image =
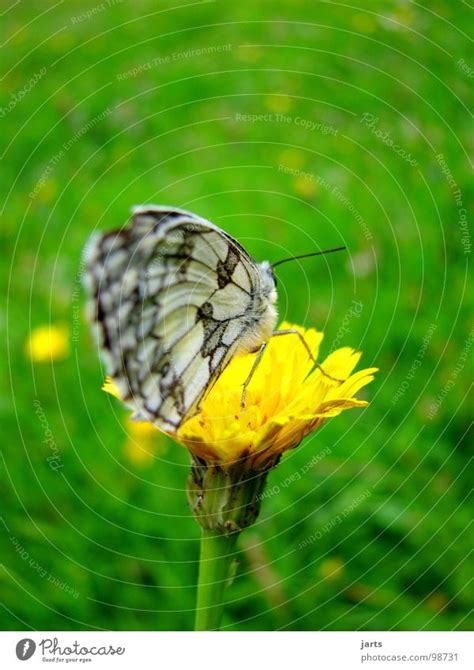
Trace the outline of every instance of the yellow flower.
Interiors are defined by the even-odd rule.
[[[248,463],[248,469],[265,469],[284,452],[297,446],[305,436],[319,428],[326,420],[354,407],[365,407],[368,403],[355,397],[358,391],[373,380],[377,368],[370,368],[351,374],[362,354],[348,347],[340,348],[329,355],[320,365],[332,378],[345,380],[341,383],[332,380],[315,367],[299,337],[294,334],[272,337],[247,389],[245,408],[241,407],[242,387],[256,358],[256,353],[234,357],[221,375],[204,401],[200,412],[184,423],[173,437],[188,448],[193,455],[209,463],[220,465],[229,465],[245,459]],[[316,360],[324,334],[312,328],[307,329],[282,322],[281,330],[295,329],[302,335]],[[107,377],[102,389],[120,400],[119,393],[112,379]],[[157,432],[151,423],[135,422],[136,426],[147,427],[148,431]]]
[[[40,326],[32,330],[26,344],[26,355],[32,360],[36,362],[41,362],[57,360],[61,360],[65,358],[69,355],[69,333],[67,327],[63,326],[48,325],[46,326]]]
[[[319,428],[327,419],[336,416],[346,409],[367,406],[367,402],[356,398],[355,394],[372,380],[376,367],[352,373],[362,354],[347,347],[336,350],[320,363],[324,371],[336,379],[344,379],[342,383],[331,380],[315,367],[299,337],[295,333],[271,338],[247,390],[245,409],[241,407],[242,388],[257,354],[235,357],[221,375],[204,401],[200,412],[182,425],[176,438],[187,447],[192,454],[208,464],[229,465],[238,461],[245,462],[246,470],[263,470],[276,463],[282,453],[297,446],[305,436]],[[323,334],[312,328],[308,329],[283,323],[281,329],[293,328],[299,331],[317,360]]]
[[[304,437],[321,426],[328,418],[336,416],[346,409],[366,406],[367,402],[356,398],[355,394],[373,379],[374,367],[351,374],[362,355],[347,347],[336,350],[321,363],[326,375],[315,366],[304,344],[295,333],[272,337],[247,388],[245,408],[241,406],[243,386],[258,354],[249,354],[234,357],[203,402],[199,413],[182,424],[177,433],[169,435],[189,449],[193,460],[187,488],[188,500],[197,521],[204,529],[223,534],[233,534],[252,524],[258,515],[267,474],[278,462],[283,452],[296,447]],[[311,328],[307,329],[283,323],[281,329],[295,328],[304,339],[309,349],[317,360],[323,334]],[[148,446],[155,427],[150,423],[137,424]],[[120,399],[113,381],[108,377],[102,389]]]

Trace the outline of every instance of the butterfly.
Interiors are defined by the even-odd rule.
[[[105,366],[123,401],[130,405],[142,416],[167,432],[176,432],[182,423],[199,411],[199,405],[235,354],[263,350],[262,346],[274,333],[277,317],[277,291],[272,267],[268,261],[257,263],[235,239],[214,224],[190,212],[169,207],[149,205],[133,208],[130,223],[119,230],[93,235],[86,247],[84,280],[90,296],[88,314],[95,328]]]
[[[114,231],[93,235],[86,246],[84,282],[89,293],[88,316],[94,327],[104,362],[122,400],[135,409],[135,416],[150,421],[166,432],[176,433],[182,423],[198,412],[201,402],[232,358],[238,354],[258,352],[242,390],[241,405],[245,406],[246,391],[271,336],[294,334],[299,338],[313,362],[327,378],[339,383],[343,381],[330,376],[318,364],[300,332],[294,329],[274,330],[277,320],[275,266],[290,260],[340,251],[343,247],[291,257],[273,264],[255,261],[235,239],[217,226],[191,212],[166,206],[147,205],[134,208],[129,225]]]

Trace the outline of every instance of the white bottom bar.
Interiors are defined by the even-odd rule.
[[[391,668],[425,668],[459,670],[472,670],[474,666],[474,636],[468,632],[287,632],[212,633],[144,632],[21,632],[0,632],[0,664],[3,670],[12,668],[57,667],[126,668],[172,670],[176,669],[197,670],[311,670],[350,670],[354,668],[386,669]]]

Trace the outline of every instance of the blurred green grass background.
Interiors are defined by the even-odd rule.
[[[101,392],[103,373],[82,314],[83,296],[79,291],[81,250],[91,231],[121,226],[134,203],[167,203],[193,210],[234,234],[259,261],[344,244],[350,253],[286,265],[278,272],[281,317],[326,331],[322,355],[335,346],[351,345],[364,351],[361,365],[381,368],[376,380],[365,392],[370,407],[335,419],[290,454],[272,474],[259,522],[241,537],[239,572],[228,592],[224,626],[227,630],[307,630],[464,629],[472,626],[468,528],[471,521],[467,401],[472,333],[466,278],[470,242],[460,220],[473,195],[468,156],[472,148],[469,107],[472,82],[466,35],[472,17],[465,3],[384,1],[350,6],[325,2],[242,2],[236,3],[70,2],[14,5],[2,18],[1,169],[2,173],[1,272],[6,296],[1,338],[5,346],[2,385],[1,629],[188,629],[192,628],[199,532],[186,504],[187,453],[164,438],[135,435],[117,401]],[[54,362],[30,362],[24,347],[32,329],[45,324],[68,327],[70,355]],[[376,131],[388,133],[404,155],[385,143]],[[441,153],[455,183],[442,172]],[[266,115],[259,120],[245,120],[242,115]]]

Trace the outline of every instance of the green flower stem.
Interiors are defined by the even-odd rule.
[[[229,580],[231,562],[238,535],[237,531],[227,535],[208,530],[203,528],[201,536],[199,572],[195,624],[195,631],[204,631],[219,630],[223,609],[223,601],[225,590]]]

